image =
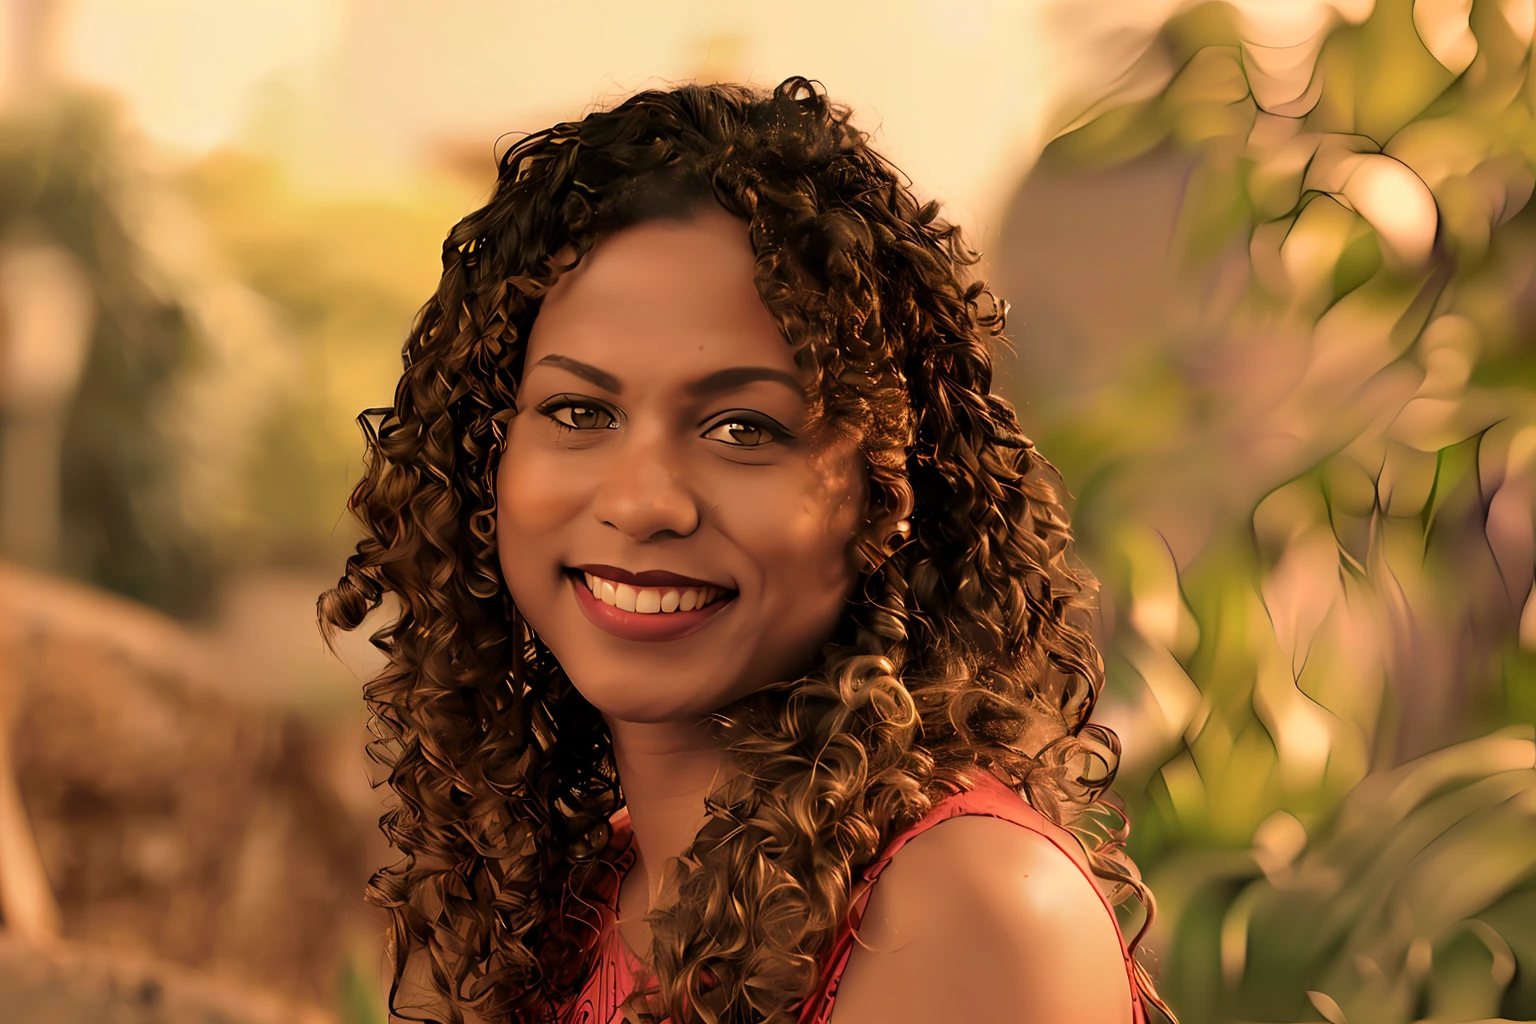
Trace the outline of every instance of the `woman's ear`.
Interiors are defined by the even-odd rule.
[[[860,571],[868,575],[874,572],[892,555],[911,539],[911,516],[913,509],[913,495],[910,487],[894,488],[891,504],[874,511],[861,534],[857,547],[861,562]]]

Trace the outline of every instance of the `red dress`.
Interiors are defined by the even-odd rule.
[[[962,815],[982,815],[1002,819],[1042,835],[1072,860],[1094,889],[1116,929],[1129,980],[1133,1006],[1133,1024],[1147,1024],[1129,954],[1112,909],[1095,882],[1080,845],[1070,833],[1046,819],[1019,795],[989,773],[982,771],[971,788],[938,801],[923,818],[893,838],[881,856],[865,868],[844,926],[839,928],[826,955],[822,980],[802,1009],[798,1024],[828,1024],[840,979],[855,943],[854,936],[878,876],[907,842],[938,823]],[[601,903],[596,906],[600,930],[599,961],[567,1017],[568,1024],[623,1024],[619,1006],[632,990],[640,962],[620,936],[616,921],[619,884],[635,858],[627,809],[619,811],[612,820],[614,849],[619,852],[611,861],[611,875],[603,879],[596,894]]]

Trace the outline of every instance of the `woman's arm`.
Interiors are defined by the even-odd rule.
[[[951,1021],[1096,1024],[1131,1024],[1131,988],[1114,924],[1092,885],[1069,857],[1040,834],[998,819],[966,815],[941,823],[915,838],[897,854],[874,887],[860,933],[839,988],[830,1024],[946,1024]]]

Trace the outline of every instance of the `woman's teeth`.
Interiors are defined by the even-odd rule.
[[[645,614],[695,610],[712,603],[725,593],[724,589],[713,587],[678,589],[637,587],[600,578],[588,573],[583,573],[585,584],[591,593],[605,603],[623,610]]]

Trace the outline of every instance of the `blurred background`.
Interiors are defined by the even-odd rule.
[[[0,1006],[7,1021],[382,1023],[383,919],[360,900],[367,873],[387,860],[364,756],[360,684],[379,664],[361,634],[324,653],[313,610],[357,538],[343,505],[361,465],[357,412],[390,401],[409,320],[435,286],[443,235],[489,194],[498,141],[670,81],[817,78],[986,255],[981,270],[1013,308],[997,384],[1074,493],[1081,556],[1102,581],[1100,635],[1109,673],[1099,716],[1121,733],[1133,852],[1160,900],[1147,958],[1186,1023],[1536,1020],[1536,254],[1534,0],[906,0],[730,6],[696,0],[568,5],[454,0],[2,0],[0,12]]]

